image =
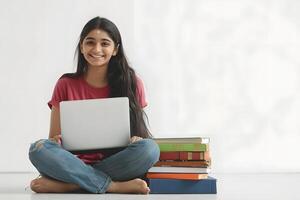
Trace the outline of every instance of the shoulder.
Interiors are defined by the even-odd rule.
[[[56,86],[65,87],[72,85],[78,82],[79,78],[77,77],[66,76],[69,74],[63,74],[57,81]]]
[[[144,88],[144,83],[142,79],[137,75],[135,76],[136,80],[136,85],[138,89],[143,88]]]

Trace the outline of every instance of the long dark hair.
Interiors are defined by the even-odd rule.
[[[80,46],[88,33],[95,29],[99,29],[105,31],[110,37],[113,41],[115,46],[119,45],[118,46],[118,50],[116,56],[112,56],[109,62],[107,76],[108,74],[108,83],[110,87],[110,97],[129,97],[130,115],[130,120],[131,136],[138,136],[144,138],[148,138],[153,137],[147,127],[145,120],[148,122],[147,116],[141,107],[137,98],[137,81],[136,74],[133,68],[130,67],[128,63],[124,52],[123,47],[121,36],[119,31],[115,24],[108,19],[99,17],[95,17],[88,22],[84,27],[80,35],[80,39],[76,49],[75,56],[77,56],[77,69],[75,73],[71,73],[65,74],[62,77],[76,78],[82,76],[87,70],[87,62],[80,50]]]

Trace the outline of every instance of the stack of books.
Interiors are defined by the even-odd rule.
[[[160,149],[160,160],[150,169],[146,175],[149,181],[150,193],[157,194],[171,193],[192,194],[190,193],[199,194],[216,194],[216,179],[207,175],[209,174],[211,167],[211,160],[209,146],[210,138],[194,137],[192,138],[154,138]]]

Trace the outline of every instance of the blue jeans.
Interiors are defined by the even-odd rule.
[[[111,181],[124,181],[133,179],[144,175],[148,170],[151,167],[158,161],[160,152],[158,145],[151,139],[143,139],[130,144],[123,150],[104,159],[92,165],[88,165],[71,153],[62,148],[58,143],[48,139],[43,139],[31,144],[29,152],[29,159],[39,172],[43,175],[63,182],[77,184],[82,189],[92,193],[105,193]]]

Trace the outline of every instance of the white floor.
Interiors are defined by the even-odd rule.
[[[42,200],[46,199],[65,200],[92,200],[96,199],[114,200],[122,199],[127,200],[157,200],[155,199],[164,200],[195,200],[193,199],[202,200],[246,200],[250,199],[273,200],[300,200],[300,173],[293,173],[247,174],[211,174],[218,179],[217,185],[218,195],[141,195],[97,194],[35,194],[29,189],[25,190],[25,187],[29,185],[30,180],[36,177],[38,174],[28,173],[0,173],[0,200],[12,200],[16,199],[29,200]]]

